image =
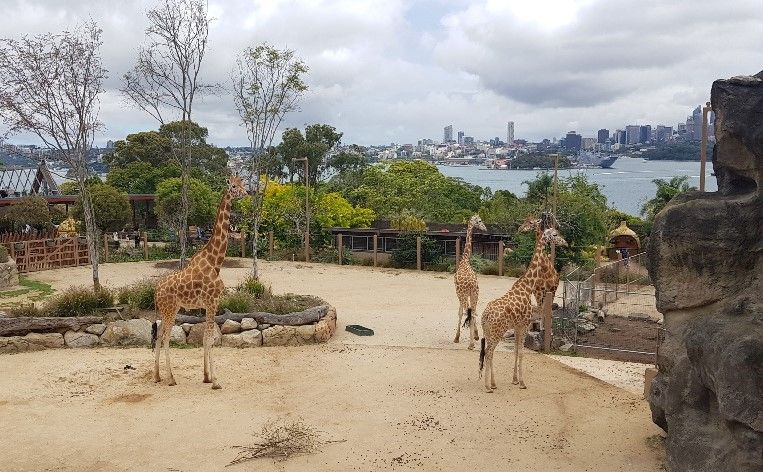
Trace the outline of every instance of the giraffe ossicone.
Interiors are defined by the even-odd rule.
[[[212,235],[209,240],[191,259],[186,267],[163,278],[157,284],[155,295],[155,305],[161,321],[161,331],[157,334],[157,322],[152,327],[152,333],[159,338],[154,347],[155,354],[154,381],[160,382],[159,362],[161,348],[165,349],[167,371],[170,385],[176,384],[171,368],[169,344],[171,329],[175,322],[175,318],[179,309],[204,309],[206,314],[206,325],[203,339],[204,355],[204,383],[212,383],[213,390],[221,388],[215,377],[211,353],[215,332],[215,317],[219,301],[224,291],[224,285],[219,273],[226,254],[230,224],[230,207],[233,199],[245,196],[247,192],[240,177],[233,176],[228,179],[227,188],[223,194],[218,208]]]

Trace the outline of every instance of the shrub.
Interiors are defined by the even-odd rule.
[[[11,317],[34,317],[43,316],[43,313],[33,304],[28,305],[24,305],[13,307],[8,310]]]
[[[236,290],[240,292],[244,292],[249,294],[256,298],[261,298],[268,290],[263,283],[258,280],[252,276],[248,276],[238,285]]]
[[[226,292],[221,299],[218,306],[218,314],[223,313],[226,309],[234,313],[245,313],[254,311],[254,297],[250,294],[244,291],[237,291]]]
[[[9,258],[9,255],[7,250],[5,246],[4,245],[0,245],[0,263],[4,263],[8,262]]]
[[[326,263],[338,263],[339,259],[339,251],[335,248],[321,248],[312,257],[313,262]],[[354,264],[356,262],[350,249],[345,247],[342,253],[342,263],[346,265]]]
[[[127,305],[131,308],[142,310],[151,310],[155,309],[154,299],[157,282],[156,280],[145,279],[130,285],[119,289],[117,295],[118,303]]]
[[[113,306],[114,298],[112,292],[104,288],[95,291],[91,288],[79,287],[71,287],[63,292],[50,298],[43,307],[43,311],[46,316],[56,316],[60,317],[71,316],[83,316],[90,315],[101,309]]]
[[[284,314],[302,311],[308,308],[324,304],[325,302],[319,298],[307,295],[298,295],[289,293],[282,295],[268,295],[260,299],[255,300],[251,311],[259,311],[277,314]]]
[[[398,239],[397,246],[392,252],[391,257],[394,264],[398,267],[404,267],[415,266],[417,258],[416,249],[416,240],[418,235],[413,232],[408,234],[404,234]],[[421,237],[421,256],[422,264],[428,264],[437,263],[442,260],[444,249],[441,244],[425,236]]]

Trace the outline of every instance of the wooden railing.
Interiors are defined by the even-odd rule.
[[[19,274],[51,269],[88,265],[90,261],[88,249],[84,238],[72,237],[62,237],[55,239],[41,239],[8,243],[1,243],[7,248],[9,255],[16,261]]]
[[[0,233],[0,243],[8,243],[20,241],[27,241],[41,239],[48,239],[56,237],[56,230],[44,231],[38,231],[34,230],[28,233],[18,233],[16,232]]]

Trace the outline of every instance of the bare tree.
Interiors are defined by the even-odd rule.
[[[99,96],[103,91],[102,83],[107,74],[99,55],[102,31],[93,21],[81,25],[73,31],[12,39],[0,39],[0,114],[10,134],[21,132],[33,133],[48,147],[53,149],[74,170],[83,206],[87,241],[92,267],[94,288],[99,290],[98,258],[99,246],[91,197],[86,182],[88,176],[87,159],[95,134],[102,126],[99,120]]]
[[[253,47],[249,47],[239,54],[231,75],[234,102],[242,123],[245,128],[252,152],[249,165],[249,187],[253,189],[252,216],[253,243],[252,241],[253,277],[258,278],[257,253],[261,217],[262,201],[273,166],[272,141],[286,114],[298,110],[298,101],[307,88],[302,78],[309,68],[290,49],[279,50],[265,43]]]
[[[186,244],[188,220],[188,182],[191,162],[190,127],[194,100],[198,95],[213,91],[216,86],[202,83],[200,73],[207,46],[210,20],[205,2],[201,0],[161,0],[160,4],[147,12],[149,24],[145,32],[150,39],[149,44],[140,48],[135,67],[123,76],[122,93],[135,105],[164,125],[167,113],[179,114],[180,120],[188,126],[180,150],[173,150],[181,166],[181,206],[180,210],[181,232],[179,236],[181,255],[180,267],[184,266],[187,251]]]

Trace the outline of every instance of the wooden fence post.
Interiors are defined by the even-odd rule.
[[[147,237],[147,233],[145,230],[142,234],[143,248],[144,256],[144,260],[148,260],[148,252]]]
[[[274,235],[273,231],[269,231],[268,236],[268,240],[269,258],[273,258],[274,246]]]
[[[378,258],[378,235],[374,234],[373,237],[373,266],[377,268]]]
[[[417,270],[421,270],[422,268],[422,259],[421,248],[422,240],[420,236],[418,236],[416,240],[416,260]]]
[[[337,243],[338,257],[338,261],[339,265],[342,265],[343,253],[343,237],[341,233],[337,235]]]
[[[551,352],[552,328],[552,306],[554,294],[551,292],[545,292],[543,299],[542,313],[543,317],[543,328],[544,332],[543,336],[544,348],[545,352]]]
[[[498,268],[498,275],[503,277],[504,273],[504,250],[505,252],[504,243],[503,239],[498,242],[498,252],[497,256]]]
[[[104,247],[104,262],[108,262],[109,255],[108,240],[108,235],[104,233],[103,237]]]
[[[74,266],[77,267],[79,266],[79,251],[78,242],[79,236],[75,234],[73,238],[74,258],[74,262],[75,260]]]
[[[456,265],[458,265],[460,261],[461,255],[461,239],[460,237],[456,239],[455,256],[455,261]]]

